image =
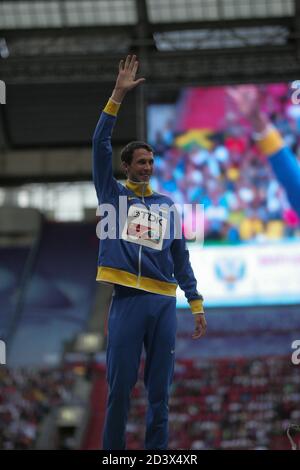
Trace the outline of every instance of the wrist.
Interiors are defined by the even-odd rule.
[[[111,97],[110,97],[103,111],[108,114],[116,117],[118,113],[120,106],[121,103],[118,102]]]
[[[121,103],[124,98],[126,94],[126,90],[123,88],[121,88],[115,87],[111,96],[112,99],[119,104],[121,104]]]
[[[259,141],[265,139],[271,131],[275,129],[275,128],[272,123],[268,123],[262,130],[258,132],[258,131],[253,132],[252,135],[254,139],[254,140]]]
[[[199,294],[197,299],[189,300],[189,304],[192,312],[194,314],[198,314],[204,312],[203,301],[203,297],[200,295]]]
[[[259,112],[259,113],[252,115],[249,119],[252,125],[254,133],[261,134],[259,133],[264,133],[267,127],[269,126],[270,122],[267,116],[266,117],[263,113]]]

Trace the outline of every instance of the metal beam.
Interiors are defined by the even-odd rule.
[[[141,47],[145,44],[151,47],[152,50],[155,50],[155,43],[153,39],[153,30],[152,26],[149,21],[148,12],[147,7],[146,0],[135,0],[138,16],[137,33],[138,31],[137,37],[140,41]]]
[[[143,68],[141,72],[147,79],[147,83],[162,83],[170,85],[181,80],[182,84],[207,81],[208,77],[219,83],[232,79],[236,81],[245,77],[269,80],[296,79],[300,77],[300,63],[295,58],[295,48],[293,44],[288,46],[266,47],[250,47],[238,49],[231,49],[204,51],[156,52],[148,53],[146,61],[141,57]],[[32,57],[2,60],[1,78],[7,83],[23,83],[30,80],[31,83],[87,82],[91,81],[108,82],[115,80],[116,64],[120,58],[120,54],[99,54],[91,55],[84,56],[50,57]]]
[[[147,32],[143,34],[143,37],[150,37],[149,35],[156,32],[190,30],[211,29],[229,29],[239,27],[267,26],[278,25],[292,27],[294,19],[291,17],[277,17],[275,18],[261,18],[206,21],[172,22],[152,23],[147,20],[143,20],[142,30]],[[123,25],[110,25],[66,27],[28,28],[8,29],[2,30],[1,35],[8,40],[18,38],[49,36],[55,37],[62,34],[67,37],[72,36],[80,36],[89,35],[93,36],[120,33],[125,33],[131,35],[135,32],[137,25],[131,25],[125,24]],[[138,9],[138,14],[145,18],[143,11],[142,4],[145,0],[136,0]],[[298,0],[295,0],[297,5]]]
[[[144,73],[148,66],[148,58],[149,50],[155,50],[155,43],[149,27],[149,21],[146,0],[135,0],[135,3],[138,16],[138,22],[136,26],[136,37],[138,44],[137,52],[140,63],[139,75],[144,77]],[[138,140],[145,140],[146,136],[145,93],[145,87],[138,87],[137,91],[136,110],[135,117],[136,115],[136,120],[137,136]]]
[[[242,19],[222,20],[204,21],[174,22],[150,23],[149,26],[152,33],[158,32],[171,31],[193,30],[210,29],[225,29],[249,27],[260,26],[274,26],[278,25],[290,27],[293,25],[293,17],[275,17],[273,18],[260,18]]]
[[[118,33],[125,33],[131,35],[135,30],[135,25],[123,24],[125,25],[109,25],[87,26],[58,27],[34,28],[3,29],[1,32],[1,36],[9,40],[19,38],[30,38],[46,36],[51,36],[56,37],[57,35],[61,36],[70,37],[87,36],[85,35],[94,36],[99,36],[108,34],[110,35]]]
[[[300,59],[300,0],[294,0],[295,4],[295,16],[294,20],[295,34],[295,42],[296,56],[299,61]]]

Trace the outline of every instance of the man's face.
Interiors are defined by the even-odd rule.
[[[140,182],[144,182],[148,183],[153,171],[154,160],[153,153],[145,149],[141,148],[134,150],[133,155],[132,161],[130,165],[126,164],[125,163],[125,167],[127,171],[128,178],[132,181]]]

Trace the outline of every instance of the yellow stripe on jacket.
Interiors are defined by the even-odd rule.
[[[158,294],[176,297],[177,284],[158,280],[141,276],[140,277],[136,275],[120,269],[108,267],[99,266],[98,268],[96,280],[99,281],[111,283],[139,289]]]
[[[119,112],[120,105],[121,104],[114,101],[110,98],[107,103],[103,111],[107,114],[115,116],[117,116],[118,110]]]
[[[257,141],[257,144],[259,148],[266,156],[270,156],[278,151],[284,146],[284,142],[280,134],[277,129],[273,128],[267,133],[267,135]]]

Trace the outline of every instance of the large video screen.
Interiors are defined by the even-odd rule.
[[[204,204],[204,248],[190,242],[191,258],[200,291],[206,292],[206,306],[236,305],[255,305],[300,303],[300,219],[289,203],[285,190],[276,179],[266,156],[261,153],[253,137],[253,130],[230,97],[227,86],[209,87],[184,88],[180,90],[174,103],[163,104],[155,103],[148,106],[148,140],[155,150],[155,170],[152,182],[153,190],[169,195],[176,203]],[[296,159],[300,154],[300,104],[295,104],[291,98],[293,91],[289,83],[260,85],[262,110],[268,115],[281,134],[285,143],[293,152]],[[187,305],[180,291],[178,306],[183,307]]]

